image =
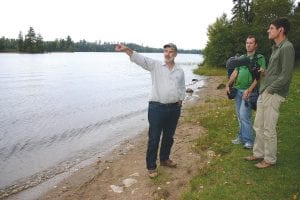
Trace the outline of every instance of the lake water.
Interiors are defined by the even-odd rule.
[[[14,188],[18,185],[32,185],[52,177],[87,159],[104,154],[126,139],[134,137],[143,130],[147,128],[147,103],[150,90],[151,80],[149,72],[130,62],[128,56],[123,53],[69,53],[31,54],[7,54],[0,54],[0,189]],[[180,63],[185,72],[187,87],[194,89],[204,84],[204,78],[191,73],[203,59],[200,55],[192,54],[179,54],[175,60]],[[146,53],[143,54],[156,59],[163,60],[163,53]],[[192,79],[198,79],[197,84],[193,84]]]

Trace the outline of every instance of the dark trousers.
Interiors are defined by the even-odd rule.
[[[181,106],[177,103],[167,104],[163,104],[156,102],[149,102],[148,113],[149,128],[148,137],[148,143],[146,159],[147,169],[150,170],[156,169],[157,165],[156,164],[157,156],[159,145],[161,134],[163,131],[160,151],[160,161],[164,161],[169,159],[171,148],[173,144],[173,136],[174,136],[177,124],[180,114],[181,110]]]

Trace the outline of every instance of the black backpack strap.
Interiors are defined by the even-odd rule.
[[[258,72],[259,68],[260,68],[260,64],[258,63],[258,59],[262,57],[262,55],[255,53],[251,61],[249,66],[247,66],[250,73],[251,73],[253,81],[255,78],[258,81],[260,77],[260,72]]]

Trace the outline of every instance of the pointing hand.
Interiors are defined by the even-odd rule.
[[[117,44],[115,48],[115,51],[120,52],[125,50],[126,48],[127,47],[121,44]]]

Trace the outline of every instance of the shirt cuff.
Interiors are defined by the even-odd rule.
[[[136,51],[133,51],[133,53],[130,57],[130,61],[133,62],[135,61],[138,54]]]

